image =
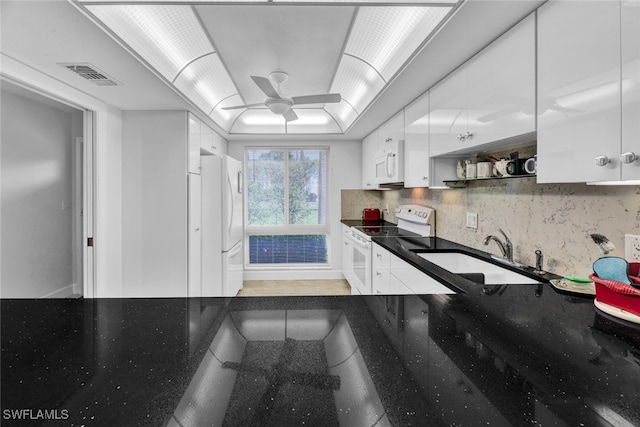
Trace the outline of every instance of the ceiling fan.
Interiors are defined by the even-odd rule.
[[[270,73],[270,78],[278,85],[277,91],[266,77],[252,76],[250,77],[265,94],[268,97],[261,103],[224,107],[223,110],[229,110],[243,108],[249,108],[261,106],[265,106],[272,112],[283,116],[287,122],[293,121],[298,119],[296,113],[292,110],[292,106],[306,104],[313,104],[336,103],[341,101],[341,94],[323,94],[302,96],[288,97],[283,94],[280,89],[280,84],[285,82],[288,78],[287,72],[278,71]]]

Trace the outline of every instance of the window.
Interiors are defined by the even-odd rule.
[[[248,265],[286,264],[291,265],[328,265],[328,249],[326,209],[327,193],[327,166],[328,148],[288,148],[246,149],[246,157],[245,178],[246,182],[247,230],[249,254]]]

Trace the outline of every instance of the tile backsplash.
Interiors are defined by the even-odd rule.
[[[589,275],[592,270],[592,263],[602,255],[591,239],[589,234],[596,233],[605,235],[617,248],[609,255],[624,257],[624,233],[640,234],[640,186],[588,186],[584,184],[536,184],[535,178],[511,179],[473,182],[465,189],[433,190],[421,188],[384,191],[342,190],[342,219],[360,219],[362,207],[389,207],[389,213],[385,213],[385,219],[395,223],[394,209],[401,204],[413,203],[433,207],[436,211],[436,236],[499,255],[499,248],[493,243],[485,247],[482,242],[487,234],[497,234],[500,227],[504,230],[514,244],[514,260],[534,266],[536,249],[540,249],[544,256],[544,270],[563,275]],[[478,213],[478,229],[470,229],[465,226],[467,212]]]

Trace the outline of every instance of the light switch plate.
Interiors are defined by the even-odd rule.
[[[625,257],[627,261],[634,262],[640,262],[640,235],[625,234]]]
[[[468,228],[477,229],[478,227],[478,217],[477,213],[475,213],[467,212],[466,223],[466,227]]]

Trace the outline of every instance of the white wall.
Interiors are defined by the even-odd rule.
[[[78,131],[73,129],[73,114],[3,90],[1,98],[2,124],[1,143],[2,199],[2,256],[1,293],[3,298],[35,298],[47,296],[65,297],[75,292],[72,255],[72,149],[74,138]]]
[[[329,146],[329,189],[328,210],[330,253],[330,268],[302,269],[292,269],[286,270],[282,268],[259,270],[253,269],[245,270],[244,280],[288,280],[311,279],[342,279],[341,250],[341,225],[340,221],[341,189],[360,188],[361,184],[361,141],[323,141],[288,142],[228,141],[228,152],[230,156],[243,161],[245,147],[325,146]]]
[[[122,250],[123,268],[122,297],[187,297],[187,114],[183,111],[126,111],[123,115],[122,179],[123,245]]]

